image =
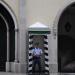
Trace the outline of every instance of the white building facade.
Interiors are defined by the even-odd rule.
[[[58,23],[61,16],[64,11],[67,7],[75,2],[75,0],[0,0],[0,4],[8,11],[11,16],[13,23],[13,24],[8,23],[8,22],[5,17],[6,16],[3,16],[0,12],[0,16],[4,19],[5,24],[6,23],[7,40],[6,44],[7,43],[6,51],[7,52],[6,57],[7,62],[6,63],[6,69],[4,69],[8,72],[26,73],[27,68],[27,64],[26,60],[27,61],[26,57],[27,55],[26,56],[27,46],[28,44],[26,43],[27,37],[26,39],[27,35],[26,37],[28,30],[29,26],[37,22],[39,22],[43,24],[48,26],[50,30],[51,33],[48,36],[48,47],[49,63],[49,67],[50,73],[58,73],[58,54],[57,56],[58,52]],[[13,49],[15,50],[11,51],[9,50],[13,50],[9,47],[13,47],[9,45],[11,44],[12,45],[12,41],[9,40],[13,40],[14,42]],[[14,38],[9,38],[12,37]],[[10,28],[10,32],[9,30]],[[11,43],[9,43],[10,41]],[[12,53],[13,55],[11,55]],[[14,57],[12,56],[14,55]],[[11,35],[12,34],[14,35]]]

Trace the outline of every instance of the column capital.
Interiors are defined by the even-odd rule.
[[[15,32],[18,32],[19,30],[20,29],[15,29]]]

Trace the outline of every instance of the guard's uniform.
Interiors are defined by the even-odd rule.
[[[40,72],[41,72],[41,68],[40,57],[42,53],[42,49],[38,48],[33,48],[35,49],[32,49],[33,61],[33,72],[35,72],[36,63],[37,65],[38,63],[39,71]]]

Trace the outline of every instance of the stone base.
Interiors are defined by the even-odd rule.
[[[11,62],[11,72],[18,73],[20,73],[20,63],[16,62]]]
[[[10,72],[17,73],[26,73],[26,67],[25,63],[12,62],[6,62],[6,72]]]
[[[28,66],[24,63],[19,63],[15,62],[11,64],[13,65],[10,67],[12,67],[11,71],[12,69],[12,72],[17,73],[26,73],[26,68]]]
[[[20,63],[20,72],[22,73],[26,73],[26,71],[27,65],[24,63]]]
[[[6,62],[6,72],[10,72],[11,70],[10,66],[10,62]]]
[[[49,65],[50,73],[58,73],[58,64],[51,64]]]
[[[62,75],[59,73],[51,73],[48,75]]]

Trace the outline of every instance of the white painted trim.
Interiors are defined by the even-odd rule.
[[[33,40],[34,39],[29,39],[29,42],[32,42]]]
[[[50,57],[45,55],[45,58],[48,59],[50,59],[48,58]]]
[[[48,39],[45,39],[44,37],[44,41],[48,42]]]
[[[48,45],[47,44],[43,44],[45,45],[43,46],[48,48]]]
[[[45,53],[48,53],[48,50],[45,50]]]
[[[45,64],[48,64],[49,66],[49,62],[45,61]]]
[[[29,56],[29,59],[32,59],[32,56]]]
[[[29,62],[29,65],[33,63],[31,62],[33,61]]]
[[[32,70],[32,67],[29,67],[28,70]]]
[[[49,71],[49,67],[45,67],[45,69]]]
[[[29,48],[33,46],[32,44],[28,46],[30,47]]]
[[[29,50],[29,53],[32,53],[32,50]]]

